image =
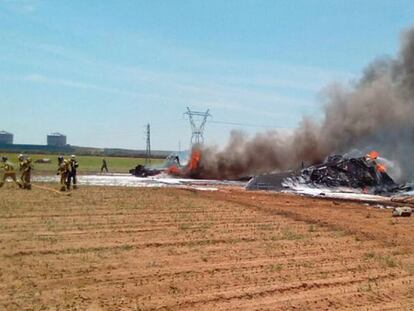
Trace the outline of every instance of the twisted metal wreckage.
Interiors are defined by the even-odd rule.
[[[356,158],[347,157],[340,155],[332,155],[328,157],[324,163],[307,167],[297,171],[293,171],[261,175],[251,179],[246,188],[250,190],[266,189],[269,190],[281,190],[284,188],[290,188],[299,185],[306,185],[312,187],[321,187],[336,188],[343,187],[359,189],[364,193],[379,194],[391,194],[399,192],[403,192],[411,190],[411,186],[397,184],[388,174],[385,166],[378,161],[378,152],[373,151],[362,157]]]

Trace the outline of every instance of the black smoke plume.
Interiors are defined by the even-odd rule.
[[[231,179],[273,171],[298,168],[302,162],[308,165],[322,162],[329,155],[335,153],[343,154],[355,149],[366,152],[372,149],[379,151],[380,155],[396,163],[401,168],[402,176],[392,176],[402,181],[414,177],[414,27],[403,34],[400,53],[396,59],[379,59],[367,66],[360,80],[352,86],[331,85],[326,90],[324,100],[324,118],[318,122],[305,117],[297,128],[290,134],[273,131],[258,134],[250,138],[234,130],[227,145],[222,150],[212,147],[204,147],[201,162],[201,177],[208,178]]]

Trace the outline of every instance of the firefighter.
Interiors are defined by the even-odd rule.
[[[101,173],[102,173],[105,168],[105,170],[107,173],[108,171],[107,163],[105,159],[102,160]]]
[[[63,162],[64,158],[61,154],[60,156],[58,156],[57,160],[58,158],[58,168],[62,162]]]
[[[21,185],[18,182],[16,178],[16,173],[13,164],[9,162],[7,157],[3,155],[2,159],[1,168],[3,168],[4,172],[2,179],[0,182],[0,188],[3,186],[7,178],[11,178],[21,189]]]
[[[77,169],[79,165],[75,155],[71,155],[71,157],[69,161],[70,168],[70,172],[68,174],[68,180],[67,185],[69,190],[72,182],[73,182],[73,189],[77,189]]]
[[[60,191],[65,191],[69,190],[68,182],[68,178],[70,171],[70,164],[69,160],[64,159],[64,157],[63,156],[59,156],[58,159],[58,168],[57,175],[60,175],[60,184],[61,186]]]
[[[33,168],[31,162],[32,162],[30,157],[26,157],[21,154],[18,156],[19,164],[19,169],[21,173],[19,182],[22,188],[24,189],[31,190],[31,172]]]

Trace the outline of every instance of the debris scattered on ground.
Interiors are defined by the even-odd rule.
[[[392,216],[395,217],[410,217],[412,213],[412,208],[405,206],[403,207],[396,207],[393,209]]]
[[[328,157],[325,163],[319,165],[311,166],[302,170],[299,175],[287,178],[283,183],[289,186],[289,183],[302,183],[314,185],[320,185],[328,187],[339,187],[358,188],[367,193],[380,194],[397,192],[402,187],[395,183],[393,179],[386,173],[385,167],[377,162],[375,158],[368,156],[357,158],[347,158],[340,155],[334,155]]]
[[[152,168],[148,168],[142,165],[137,165],[137,166],[129,171],[131,174],[137,177],[143,177],[154,176],[160,174],[162,171],[158,169]]]
[[[290,171],[287,172],[273,173],[256,176],[250,179],[246,186],[247,191],[248,190],[269,190],[278,191],[283,190],[282,182],[286,178],[294,176],[294,173]]]
[[[347,188],[358,189],[361,193],[372,194],[390,194],[412,190],[410,186],[397,184],[386,172],[386,167],[377,160],[378,156],[377,152],[373,151],[363,157],[355,158],[350,158],[339,155],[335,155],[329,156],[323,164],[310,166],[299,171],[295,172],[287,172],[262,175],[254,178],[248,183],[247,189],[252,190],[280,190],[283,188],[289,188],[294,189],[299,185],[301,185],[318,188],[322,187],[331,188]]]
[[[400,196],[396,196],[391,199],[392,202],[407,204],[413,204],[414,206],[414,196],[412,195],[398,195]]]

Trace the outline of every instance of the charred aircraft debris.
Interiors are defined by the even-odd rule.
[[[187,178],[200,178],[199,173],[199,165],[201,157],[201,152],[198,148],[194,148],[189,155],[189,158],[183,162],[178,154],[172,154],[168,156],[164,164],[159,167],[148,167],[140,164],[133,168],[129,170],[130,174],[131,174],[137,177],[148,177],[158,175],[164,173],[174,177]]]
[[[378,153],[374,151],[363,157],[355,158],[350,158],[339,155],[332,155],[328,157],[324,163],[307,167],[300,170],[281,173],[267,174],[255,177],[250,180],[246,188],[250,190],[280,190],[288,188],[292,188],[299,185],[305,185],[311,187],[318,187],[339,188],[343,187],[350,188],[359,189],[364,193],[387,195],[399,192],[409,191],[411,187],[407,185],[399,185],[387,174],[385,166],[377,161]]]
[[[154,168],[150,168],[139,164],[134,168],[129,170],[130,174],[131,174],[137,177],[145,177],[154,176],[159,174],[163,171],[162,170]]]
[[[350,157],[339,155],[330,155],[322,164],[314,165],[295,171],[287,171],[267,174],[256,176],[250,179],[246,186],[246,190],[271,190],[280,191],[286,189],[293,189],[298,186],[305,186],[319,188],[352,188],[368,194],[374,194],[389,195],[412,190],[411,186],[398,184],[388,175],[386,167],[378,160],[379,154],[375,150],[362,157]],[[129,172],[138,177],[146,177],[153,176],[164,173],[174,177],[184,178],[201,179],[205,178],[201,161],[202,153],[200,149],[194,147],[185,165],[180,165],[179,159],[168,160],[162,168],[152,168],[138,165]]]

